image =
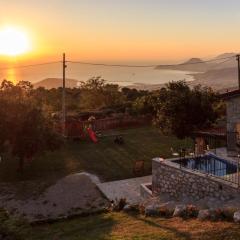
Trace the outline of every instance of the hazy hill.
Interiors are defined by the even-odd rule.
[[[230,53],[224,53],[219,55],[215,57],[215,59],[219,59],[224,58],[236,56],[237,53],[232,53],[234,52]]]
[[[56,78],[49,78],[45,79],[34,84],[34,88],[43,87],[47,89],[56,88],[62,87],[62,79]],[[79,81],[72,79],[66,79],[66,87],[71,88],[73,88],[78,87],[78,83]]]
[[[193,58],[187,61],[180,64],[174,65],[160,65],[155,68],[158,69],[166,69],[186,71],[196,72],[198,73],[191,74],[195,80],[188,83],[192,86],[199,84],[206,86],[211,87],[215,90],[229,89],[233,89],[238,86],[237,67],[237,62],[235,56],[238,53],[224,53],[219,55],[214,58],[207,60],[211,60],[209,62],[205,62],[198,58]],[[226,59],[230,57],[232,59]]]
[[[157,70],[166,69],[176,70],[187,71],[199,72],[203,72],[209,69],[209,65],[203,62],[203,60],[199,58],[192,58],[187,61],[176,65],[160,65],[156,67]]]
[[[231,91],[232,90],[236,89],[238,86],[238,82],[237,69],[235,66],[234,68],[230,68],[218,69],[210,70],[203,73],[200,73],[190,74],[196,79],[187,83],[191,86],[193,86],[199,85],[210,87],[214,90],[221,92],[225,92],[227,90]],[[137,90],[148,90],[150,91],[159,89],[165,85],[163,84],[156,84],[152,85],[144,84],[136,84],[128,87],[139,89]]]
[[[185,62],[175,65],[160,65],[155,68],[157,69],[164,69],[179,70],[186,71],[201,72],[205,72],[209,70],[216,69],[231,68],[236,67],[237,62],[235,57],[236,53],[224,53],[217,56],[212,59],[207,59],[211,61],[206,63],[201,59],[199,58],[192,58],[189,60]],[[232,57],[232,59],[224,59],[224,58]]]
[[[220,60],[218,61],[209,63],[210,67],[210,69],[215,69],[232,68],[237,67],[237,64],[236,57],[235,57],[237,53],[226,53],[222,54],[214,58],[213,60]],[[223,59],[226,58],[230,58],[228,57],[233,57],[230,59]]]
[[[195,80],[190,83],[190,85],[195,85],[200,84],[206,86],[212,87],[215,90],[227,89],[231,89],[237,87],[238,85],[237,67],[232,67],[231,68],[227,68],[221,69],[210,70],[204,73],[191,74],[194,76]]]

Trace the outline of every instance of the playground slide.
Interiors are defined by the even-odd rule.
[[[87,129],[89,136],[94,143],[97,143],[98,142],[95,132],[90,128]]]

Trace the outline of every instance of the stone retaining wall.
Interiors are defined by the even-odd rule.
[[[188,169],[182,168],[177,164],[171,161],[167,160],[162,161],[158,159],[152,159],[152,189],[153,195],[157,195],[161,193],[167,193],[176,198],[185,196],[193,198],[197,200],[201,199],[205,197],[213,197],[222,200],[226,200],[230,199],[237,193],[239,193],[238,188],[223,180],[216,178],[210,176],[203,173],[198,172]]]

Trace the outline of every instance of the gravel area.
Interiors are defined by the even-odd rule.
[[[0,207],[6,209],[11,214],[22,217],[31,222],[56,219],[84,213],[99,211],[107,206],[108,202],[95,185],[100,182],[96,176],[86,173],[79,173],[77,174],[73,174],[61,179],[37,196],[33,194],[24,198],[19,198],[16,193],[12,193],[5,188],[0,195]],[[24,183],[22,183],[22,188],[24,188]]]

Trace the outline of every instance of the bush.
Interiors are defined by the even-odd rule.
[[[114,203],[114,201],[111,201],[111,210],[114,211],[119,211],[123,210],[123,209],[127,203],[125,198],[119,198],[121,199],[116,199]]]
[[[188,205],[186,209],[185,217],[188,218],[196,218],[198,215],[199,210],[196,206],[192,205]]]
[[[159,216],[165,217],[169,217],[172,216],[173,212],[165,206],[163,206],[159,208]]]
[[[139,205],[138,209],[140,214],[144,215],[145,213],[145,208],[144,204],[139,204]]]
[[[224,208],[222,211],[224,219],[228,221],[232,221],[233,219],[234,214],[237,210],[238,209],[227,207],[229,208]]]

